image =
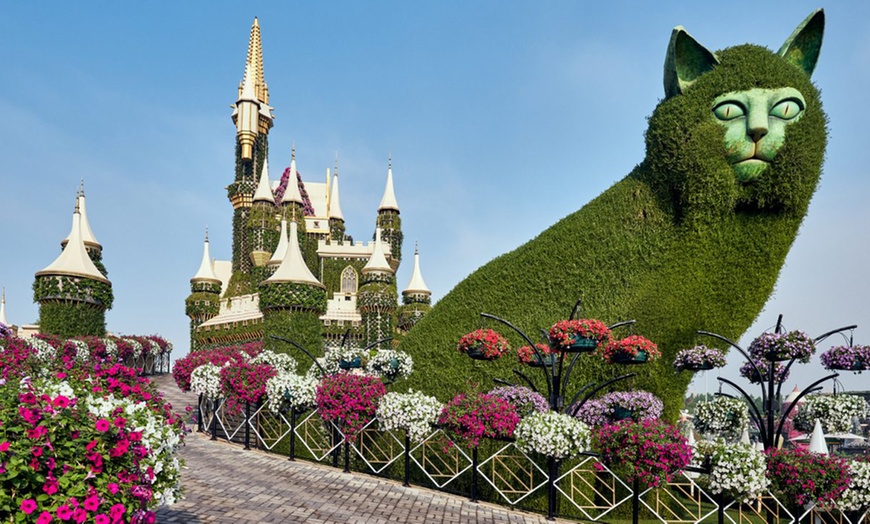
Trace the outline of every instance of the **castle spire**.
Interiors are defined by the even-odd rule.
[[[298,184],[296,163],[295,154],[295,144],[291,151],[290,173],[288,178],[288,182],[283,195],[282,196],[281,204],[287,204],[294,203],[303,204],[302,196],[299,190]]]
[[[361,271],[365,274],[374,272],[393,273],[393,271],[386,259],[383,249],[381,238],[381,230],[379,227],[376,231],[375,243],[372,255]]]
[[[271,189],[269,177],[268,160],[266,157],[263,162],[263,166],[261,172],[261,174],[257,188],[253,198],[253,202],[267,202],[275,204],[274,196]]]
[[[333,177],[333,181],[331,189],[331,193],[329,205],[329,211],[328,218],[344,221],[344,219],[340,203],[339,192],[339,183],[338,170],[336,165]]]
[[[79,193],[77,194],[72,227],[67,242],[59,256],[47,267],[36,273],[36,276],[71,276],[87,278],[110,284],[91,259],[86,250],[82,235]]]
[[[397,203],[393,187],[392,164],[390,155],[389,161],[386,185],[384,193],[378,209],[378,211],[391,210],[399,211],[398,203]]]
[[[237,101],[233,106],[232,118],[237,128],[237,136],[241,149],[241,157],[245,160],[253,160],[253,149],[256,138],[260,133],[267,133],[272,126],[273,116],[268,101],[268,88],[264,79],[263,70],[262,50],[258,20],[255,18],[252,27],[247,56],[244,76],[239,88]]]
[[[287,220],[282,218],[279,241],[276,249],[268,263],[269,266],[278,266],[283,260],[287,252],[289,244],[287,229]]]
[[[403,296],[407,297],[408,295],[417,294],[430,296],[431,292],[424,281],[420,270],[419,257],[419,252],[417,244],[415,242],[414,264],[411,278],[407,286],[403,292]]]
[[[281,263],[273,275],[262,283],[269,284],[287,282],[307,284],[322,288],[324,287],[312,273],[305,263],[299,246],[298,237],[298,227],[296,222],[290,222],[290,228],[287,251]]]
[[[220,284],[220,279],[215,275],[210,254],[208,234],[208,229],[206,228],[202,260],[199,268],[196,274],[190,279],[191,283],[203,282],[216,283]]]

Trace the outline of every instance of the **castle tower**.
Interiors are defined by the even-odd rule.
[[[392,336],[393,332],[393,315],[397,302],[397,296],[393,269],[385,257],[380,229],[376,229],[375,244],[372,255],[362,270],[362,281],[359,291],[358,303],[366,336],[365,345],[371,344],[384,338]],[[388,349],[389,345],[380,343],[376,349]]]
[[[378,209],[378,215],[376,223],[378,228],[382,229],[382,240],[390,244],[390,250],[389,263],[395,274],[401,261],[401,251],[403,239],[399,207],[395,195],[393,187],[392,164],[390,156],[389,162],[386,185],[382,199]]]
[[[5,292],[5,288],[2,289],[2,294],[0,294],[0,324],[3,324],[5,326],[9,326],[6,314],[6,305]]]
[[[252,206],[248,221],[249,236],[251,240],[252,249],[250,256],[255,270],[266,265],[278,243],[278,213],[274,196],[271,189],[267,159],[264,159],[258,186],[253,197]],[[264,278],[266,275],[258,275]]]
[[[304,227],[304,204],[302,196],[299,189],[298,180],[298,174],[296,166],[295,149],[294,145],[291,154],[290,173],[288,177],[288,182],[283,194],[280,202],[283,218],[289,221],[297,222],[297,224]]]
[[[415,244],[414,264],[411,278],[406,288],[402,291],[403,301],[403,305],[399,307],[397,327],[399,331],[404,333],[408,331],[430,310],[431,304],[431,292],[424,281],[420,270],[418,246]]]
[[[186,314],[190,318],[191,338],[191,350],[197,349],[194,333],[198,326],[217,315],[219,311],[219,300],[222,286],[220,280],[215,274],[210,254],[208,231],[206,230],[201,264],[196,274],[190,280],[191,293],[185,301]]]
[[[344,218],[340,203],[339,190],[338,168],[336,163],[330,194],[329,201],[328,218],[330,233],[329,237],[332,242],[339,243],[343,243],[346,231]]]
[[[106,331],[105,324],[105,310],[111,309],[113,301],[112,285],[91,259],[86,249],[82,233],[82,225],[79,193],[76,197],[76,202],[71,232],[61,253],[50,265],[35,274],[34,291],[34,301],[39,303],[39,323],[41,332],[68,338],[79,336],[104,336]]]
[[[264,327],[264,341],[267,348],[292,354],[303,361],[306,357],[290,346],[272,339],[273,335],[291,340],[314,352],[318,352],[323,348],[322,326],[319,316],[326,312],[326,296],[325,287],[317,279],[305,263],[299,244],[297,223],[290,222],[287,250],[275,272],[259,285],[259,305],[263,313]]]
[[[269,105],[268,88],[264,78],[262,52],[258,20],[255,18],[252,26],[244,75],[238,90],[238,98],[233,107],[232,119],[237,131],[236,163],[235,180],[227,187],[228,197],[234,208],[233,225],[233,252],[232,267],[234,273],[239,272],[249,274],[253,264],[249,257],[254,247],[252,243],[247,225],[259,174],[268,154],[268,133],[273,124],[272,109]],[[231,295],[242,290],[229,289]]]

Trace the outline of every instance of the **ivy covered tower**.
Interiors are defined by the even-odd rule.
[[[376,223],[376,227],[381,230],[381,236],[382,240],[390,245],[390,252],[389,263],[395,273],[401,261],[401,248],[403,240],[403,234],[401,228],[401,224],[400,213],[393,186],[392,165],[392,161],[390,156],[388,163],[388,168],[386,185],[384,193],[378,209],[378,214]]]
[[[272,108],[269,104],[269,94],[263,71],[262,50],[258,20],[254,19],[251,31],[244,76],[238,90],[238,98],[233,107],[232,119],[236,127],[236,165],[234,181],[227,187],[228,197],[233,207],[233,248],[232,261],[233,281],[229,291],[233,295],[251,293],[251,270],[254,264],[250,256],[257,246],[251,236],[249,221],[258,179],[262,171],[268,152],[268,134],[273,124]]]
[[[271,335],[280,336],[300,344],[311,351],[319,351],[323,348],[322,325],[319,317],[326,312],[326,294],[325,287],[313,274],[304,262],[300,248],[296,222],[291,222],[286,252],[274,273],[259,285],[259,304],[263,314],[265,346],[295,354],[295,350],[271,339]]]
[[[105,312],[112,307],[113,299],[112,284],[94,262],[86,247],[86,237],[92,246],[101,248],[94,238],[86,217],[83,222],[82,205],[85,197],[81,191],[77,194],[71,232],[62,243],[62,252],[50,265],[35,274],[35,280],[33,285],[34,301],[39,303],[39,318],[40,332],[68,338],[79,336],[104,336],[106,332],[105,323]]]
[[[346,230],[344,216],[340,204],[338,168],[336,164],[330,192],[328,216],[329,228],[330,232],[329,237],[332,242],[342,243],[345,239],[345,234]]]
[[[387,260],[384,252],[381,237],[381,230],[377,229],[373,252],[370,258],[362,270],[362,282],[359,292],[359,308],[365,330],[365,344],[371,344],[381,339],[393,336],[393,314],[397,306],[397,298],[394,271]],[[388,344],[378,344],[377,349],[389,349]]]
[[[406,333],[430,310],[431,304],[431,292],[424,281],[420,270],[419,255],[418,247],[415,244],[414,263],[412,275],[406,288],[402,291],[403,301],[403,305],[399,307],[397,323],[397,328],[400,333]]]
[[[186,314],[190,318],[191,338],[192,347],[196,345],[194,332],[201,324],[217,315],[219,311],[219,300],[222,287],[220,279],[215,274],[210,253],[208,234],[206,229],[202,260],[196,275],[190,279],[191,294],[187,297],[185,306]]]

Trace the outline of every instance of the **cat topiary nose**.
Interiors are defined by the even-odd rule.
[[[755,142],[759,141],[768,134],[768,121],[766,112],[763,113],[759,111],[750,111],[749,118],[747,124],[747,135]]]

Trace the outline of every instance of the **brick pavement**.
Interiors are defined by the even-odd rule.
[[[188,434],[180,454],[187,464],[181,475],[185,496],[172,506],[160,508],[157,512],[158,523],[249,523],[366,524],[475,524],[479,523],[508,524],[542,523],[549,522],[542,516],[510,510],[486,503],[471,503],[468,499],[417,487],[403,487],[401,483],[354,473],[344,473],[338,469],[301,461],[290,462],[284,457],[255,450],[244,451],[241,446],[213,440],[196,432]],[[177,412],[182,413],[186,405],[195,405],[196,395],[182,393],[168,374],[153,379]]]

